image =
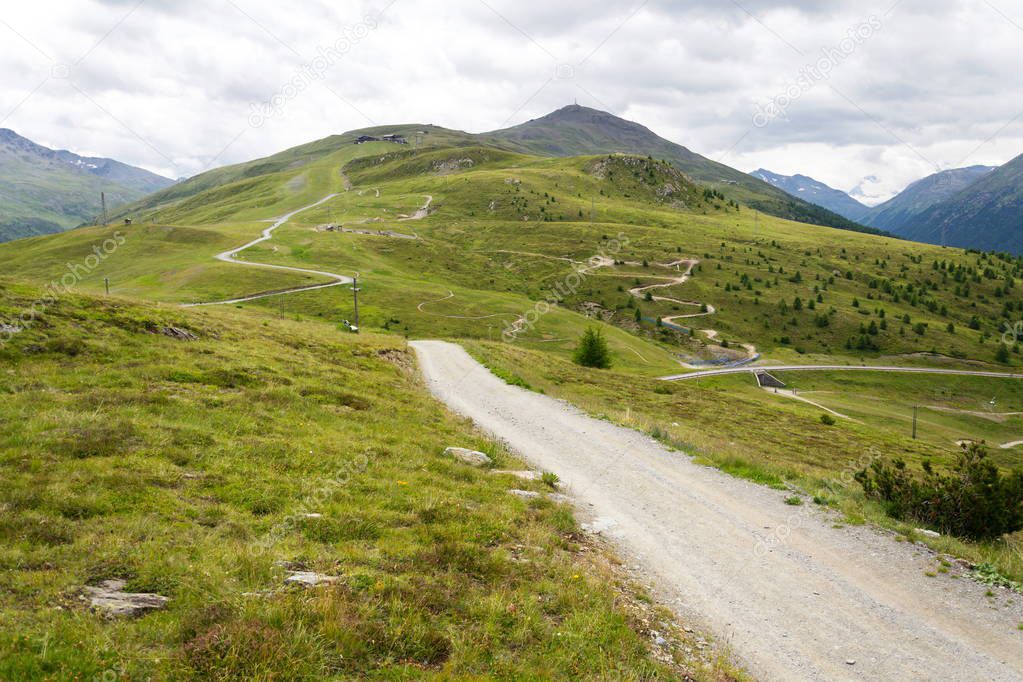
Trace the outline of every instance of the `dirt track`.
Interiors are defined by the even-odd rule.
[[[794,508],[783,504],[784,494],[691,463],[684,455],[671,452],[640,433],[585,416],[565,403],[508,385],[494,377],[456,345],[436,341],[413,342],[429,388],[454,411],[473,419],[481,428],[501,438],[538,468],[558,473],[586,519],[616,542],[621,552],[655,584],[660,599],[686,617],[699,620],[729,646],[756,677],[773,680],[1023,680],[1023,599],[999,588],[994,599],[985,598],[986,586],[941,574],[925,577],[938,566],[930,551],[864,527],[833,529],[833,520],[811,504]]]
[[[274,232],[297,214],[319,206],[340,195],[332,194],[312,204],[291,212],[275,220],[272,225],[263,231],[261,237],[234,249],[218,254],[215,259],[224,262],[253,267],[286,271],[327,278],[332,280],[326,283],[299,286],[277,291],[259,293],[226,300],[202,303],[183,304],[183,307],[196,307],[235,304],[270,297],[328,288],[352,283],[352,278],[334,273],[280,265],[238,260],[238,255],[252,246],[270,240]]]

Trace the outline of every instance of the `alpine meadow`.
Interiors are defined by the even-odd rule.
[[[0,638],[0,680],[1023,680],[1023,207],[1023,133],[1013,97],[1022,13],[990,3],[755,3],[725,7],[696,1],[570,6],[465,0],[440,9],[398,2],[290,6],[251,0],[207,6],[50,1],[0,13],[10,46],[0,118]]]

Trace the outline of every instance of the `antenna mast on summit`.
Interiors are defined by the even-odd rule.
[[[108,218],[107,207],[105,197],[105,192],[101,192],[102,219],[102,224],[105,228],[108,222]]]

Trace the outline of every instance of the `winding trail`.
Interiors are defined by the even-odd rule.
[[[629,290],[629,294],[635,298],[644,300],[647,292],[656,289],[666,288],[684,284],[691,279],[694,268],[700,263],[699,259],[681,259],[665,264],[654,264],[659,267],[668,268],[677,268],[680,273],[678,277],[646,276],[648,278],[664,280],[663,283],[635,287]],[[676,320],[689,319],[713,315],[718,311],[712,304],[661,296],[651,295],[651,300],[672,303],[677,305],[706,307],[706,311],[668,316],[660,319],[667,324],[674,324]],[[758,357],[758,350],[754,345],[741,342],[740,346],[746,351],[747,356],[738,362],[748,362]],[[605,258],[585,270],[591,271],[601,267],[612,267],[616,265],[615,261]],[[719,334],[718,330],[710,329],[700,330],[710,340],[716,340]],[[677,360],[683,366],[696,369],[696,365]],[[632,277],[632,275],[612,275],[623,277]],[[686,271],[681,271],[682,265],[686,265]],[[640,263],[625,263],[629,265],[640,265]]]
[[[687,269],[677,277],[653,277],[657,279],[666,280],[666,283],[643,286],[630,289],[629,293],[636,298],[643,299],[646,292],[651,290],[685,284],[692,277],[692,271],[700,261],[696,259],[683,259],[659,266],[667,268],[679,267],[683,264],[687,265]],[[716,314],[716,309],[711,305],[706,303],[707,311],[695,313],[678,315],[662,318],[663,321],[670,323],[678,319],[686,319]],[[652,301],[660,301],[689,306],[703,306],[702,302],[687,300],[682,300],[668,297],[651,295]]]
[[[336,192],[312,204],[291,212],[279,218],[269,227],[262,232],[262,236],[240,247],[219,254],[214,258],[224,262],[253,267],[286,271],[325,277],[334,281],[326,283],[306,285],[213,302],[182,304],[182,307],[196,307],[235,304],[274,296],[285,295],[333,287],[353,283],[352,278],[334,273],[287,266],[238,260],[237,255],[248,248],[271,239],[274,232],[296,215],[326,203],[340,195]]]
[[[994,600],[984,597],[988,587],[968,579],[952,579],[961,569],[926,577],[938,564],[932,552],[868,527],[834,528],[836,517],[809,504],[794,508],[783,503],[789,492],[775,491],[697,464],[638,432],[587,416],[562,401],[508,385],[476,362],[460,346],[438,341],[412,342],[428,388],[453,410],[505,442],[538,469],[557,473],[586,522],[615,542],[624,559],[654,585],[654,594],[686,619],[704,624],[722,640],[758,679],[788,681],[892,680],[1023,681],[1023,634],[1016,627],[1023,619],[1023,603],[1000,589]]]
[[[680,273],[677,277],[668,277],[644,274],[644,278],[662,280],[662,283],[635,287],[629,290],[628,294],[643,301],[647,291],[684,284],[691,278],[694,268],[701,262],[697,258],[681,259],[665,264],[654,263],[657,267],[678,269]],[[493,253],[513,254],[566,262],[576,265],[578,274],[590,274],[601,268],[612,268],[618,265],[617,261],[605,256],[596,256],[585,263],[568,257],[513,250],[497,250]],[[717,311],[713,305],[691,300],[684,300],[668,297],[650,295],[653,301],[669,302],[677,305],[706,307],[706,311],[668,316],[660,319],[667,324],[673,324],[677,320],[696,318],[714,315]],[[743,343],[739,345],[747,352],[747,357],[739,362],[748,362],[758,357],[758,350],[753,344]],[[713,329],[698,330],[710,340],[715,340],[720,332]],[[672,358],[684,367],[695,369],[699,366],[682,361],[672,353]],[[635,275],[617,274],[607,274],[611,277],[635,278]],[[639,262],[626,262],[625,265],[640,266]],[[681,271],[681,265],[686,265],[686,271]]]
[[[272,238],[274,232],[296,215],[324,204],[340,195],[340,193],[333,193],[314,203],[291,212],[273,221],[273,224],[262,232],[262,236],[239,247],[221,253],[215,256],[216,260],[240,265],[293,272],[302,274],[320,276],[333,280],[326,283],[300,286],[266,292],[221,301],[182,304],[182,307],[197,307],[236,304],[274,296],[287,295],[339,286],[353,283],[353,278],[326,271],[238,260],[238,254],[260,243],[268,241]],[[411,216],[399,221],[420,220],[429,215],[429,209],[434,197],[426,194],[426,203]],[[394,233],[377,232],[378,234],[403,238],[418,239],[418,235],[411,236]],[[342,175],[345,183],[346,191],[350,191],[351,185],[346,176]],[[380,196],[380,190],[375,188],[376,196]]]
[[[417,305],[417,310],[422,313],[429,315],[446,319],[477,321],[504,317],[508,317],[514,313],[497,313],[479,316],[470,316],[450,315],[431,311],[424,309],[427,304],[438,303],[456,298],[454,292],[449,290],[447,295],[438,299],[425,300]],[[511,334],[515,334],[519,333],[525,324],[525,315],[520,315],[506,328],[505,332]]]

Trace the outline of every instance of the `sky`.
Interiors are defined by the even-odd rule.
[[[1000,165],[1023,153],[1023,3],[1019,0],[800,0],[773,2],[762,0],[302,0],[34,0],[0,7],[0,124],[46,146],[117,159],[175,178],[267,155],[332,134],[373,125],[416,122],[480,132],[517,124],[575,102],[633,120],[703,155],[747,172],[761,167],[784,174],[805,173],[874,205],[937,170],[978,164]]]

